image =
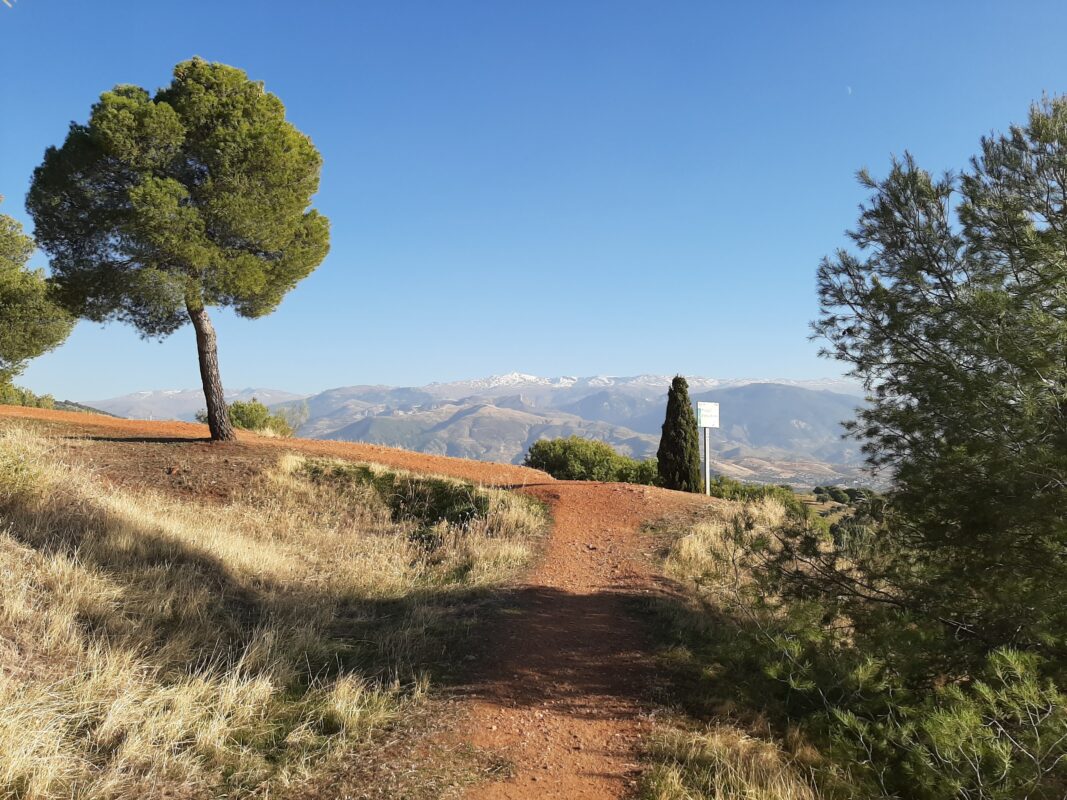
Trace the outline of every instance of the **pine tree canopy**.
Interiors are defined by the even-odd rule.
[[[85,124],[72,124],[63,147],[49,148],[34,175],[28,199],[40,246],[49,253],[60,300],[76,314],[95,321],[117,319],[134,324],[144,336],[166,336],[189,320],[187,308],[228,306],[244,317],[259,317],[274,310],[288,291],[323,261],[328,249],[328,220],[307,207],[318,186],[321,158],[310,140],[286,120],[282,102],[239,69],[195,59],[177,65],[171,85],[152,96],[144,89],[126,84],[103,94]]]
[[[274,311],[286,293],[321,263],[328,252],[329,221],[308,206],[318,187],[321,157],[309,139],[286,120],[283,103],[239,69],[195,59],[177,65],[171,85],[153,95],[136,86],[119,86],[101,96],[85,125],[73,124],[62,148],[49,148],[34,175],[26,205],[35,221],[40,246],[50,254],[57,299],[75,314],[94,321],[119,320],[133,324],[144,336],[164,337],[189,321],[194,325],[212,439],[234,439],[218,364],[216,334],[206,308],[225,305],[244,317],[256,318]]]
[[[1058,98],[1033,107],[1027,124],[985,139],[967,171],[936,178],[918,167],[909,155],[896,162],[881,182],[861,172],[861,180],[873,193],[851,235],[857,249],[839,252],[821,263],[819,282],[823,313],[815,329],[829,340],[828,353],[850,364],[873,396],[853,430],[864,438],[871,462],[890,472],[895,482],[892,524],[882,546],[893,546],[897,558],[877,568],[913,606],[948,622],[982,653],[992,644],[1055,649],[1067,653],[1067,255],[1067,99]]]
[[[17,221],[0,213],[0,383],[5,383],[22,370],[28,360],[51,350],[64,341],[70,332],[73,322],[72,318],[52,301],[49,287],[42,272],[26,269],[34,248],[33,240],[25,234]]]

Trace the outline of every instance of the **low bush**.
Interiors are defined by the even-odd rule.
[[[235,401],[229,405],[230,420],[235,427],[252,431],[267,436],[291,437],[294,432],[289,420],[282,413],[272,413],[264,404],[253,398],[250,402]],[[207,420],[206,412],[202,411],[197,413],[196,417],[199,422],[206,424]]]
[[[847,505],[850,501],[850,496],[846,490],[836,486],[816,486],[813,490],[814,497],[820,502],[834,502]]]
[[[567,480],[584,480],[633,483],[654,485],[658,483],[657,463],[654,459],[641,461],[621,455],[605,442],[574,436],[564,438],[542,439],[531,446],[524,462],[526,466],[542,470],[558,479]]]
[[[6,405],[52,409],[56,406],[54,398],[50,395],[37,395],[29,390],[16,386],[10,382],[0,381],[0,405]]]
[[[615,481],[621,482],[648,485],[659,485],[660,480],[658,472],[656,459],[649,459],[642,461],[620,456],[621,461]]]
[[[317,459],[303,461],[300,473],[316,485],[328,486],[341,497],[354,496],[357,502],[370,503],[387,510],[392,521],[406,527],[410,540],[430,550],[438,549],[445,540],[447,531],[468,531],[480,527],[489,538],[506,539],[516,536],[516,531],[528,532],[542,525],[546,512],[532,500],[504,491],[479,487],[460,480],[389,470],[376,465]]]
[[[859,505],[879,496],[871,489],[850,487],[846,488],[830,485],[828,486],[814,486],[812,492],[818,502],[834,502],[844,505]]]

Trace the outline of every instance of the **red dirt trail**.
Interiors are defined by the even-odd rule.
[[[516,596],[514,607],[492,633],[488,657],[475,674],[469,697],[471,710],[468,727],[459,734],[478,746],[502,752],[513,763],[512,777],[470,789],[468,800],[522,800],[538,798],[585,800],[630,797],[637,783],[639,742],[646,729],[658,681],[643,627],[627,606],[632,598],[660,591],[644,556],[638,530],[641,523],[701,502],[704,498],[641,486],[561,481],[526,488],[526,492],[549,503],[555,523],[543,559]]]
[[[502,755],[511,765],[510,776],[469,789],[466,800],[604,800],[631,796],[639,778],[638,752],[659,683],[643,625],[628,606],[634,599],[665,590],[653,576],[647,552],[654,545],[638,533],[641,523],[715,500],[643,486],[554,480],[542,472],[512,465],[462,460],[364,444],[315,440],[269,439],[242,432],[237,443],[213,444],[204,439],[207,427],[190,423],[136,421],[79,413],[0,406],[0,421],[23,419],[51,430],[69,453],[87,462],[102,477],[119,483],[225,500],[282,451],[374,462],[417,472],[443,474],[483,484],[516,488],[547,503],[555,523],[542,557],[524,584],[516,587],[501,615],[486,629],[484,655],[474,662],[460,701],[467,711],[464,727],[448,735],[456,743],[468,742]],[[79,446],[92,439],[92,448]]]

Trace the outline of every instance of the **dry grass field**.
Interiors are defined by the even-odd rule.
[[[23,800],[169,798],[552,798],[646,797],[655,800],[815,800],[803,770],[812,756],[800,741],[777,740],[750,708],[687,716],[681,708],[718,685],[714,674],[688,686],[673,677],[702,662],[676,645],[664,661],[656,657],[657,635],[633,610],[652,602],[672,629],[695,625],[697,640],[716,629],[715,603],[744,574],[729,570],[731,539],[739,529],[751,536],[780,524],[785,510],[769,499],[745,505],[642,486],[556,481],[534,471],[350,444],[243,437],[235,444],[211,445],[199,427],[5,408],[0,422],[0,797]],[[641,527],[659,519],[660,560]]]
[[[777,740],[757,709],[736,705],[728,678],[688,649],[686,641],[700,642],[721,639],[718,608],[732,605],[726,597],[735,595],[750,579],[737,556],[739,536],[752,541],[783,525],[788,511],[776,498],[766,498],[746,503],[724,503],[657,523],[656,530],[662,542],[662,570],[676,585],[678,593],[655,604],[661,623],[673,632],[674,640],[664,658],[665,666],[676,674],[679,707],[700,705],[699,715],[670,714],[648,743],[646,757],[651,766],[643,780],[643,796],[649,800],[817,800],[820,796],[807,778],[807,765],[820,757],[798,736]]]
[[[250,473],[225,503],[124,486],[103,478],[91,465],[92,440],[78,441],[78,459],[68,458],[71,445],[30,424],[5,424],[0,439],[0,796],[36,799],[310,795],[316,777],[381,740],[380,733],[411,717],[425,692],[428,674],[454,657],[448,648],[470,624],[484,593],[510,579],[528,562],[547,521],[540,505],[517,495],[468,483],[275,452],[273,469]]]

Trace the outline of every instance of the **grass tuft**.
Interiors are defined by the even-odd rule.
[[[663,729],[652,739],[647,755],[653,765],[644,779],[643,796],[648,800],[781,800],[816,800],[816,796],[808,783],[802,779],[795,760],[773,744],[748,735],[738,728],[728,725],[717,724],[700,731]]]

